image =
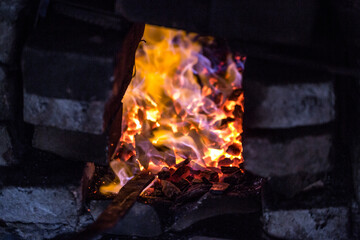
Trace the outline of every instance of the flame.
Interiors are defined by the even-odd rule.
[[[119,179],[118,184],[102,187],[101,192],[116,192],[137,172],[146,169],[154,173],[158,172],[164,167],[172,167],[187,158],[192,159],[190,164],[193,168],[202,169],[209,167],[217,167],[218,160],[226,158],[233,160],[232,165],[242,163],[242,146],[241,142],[243,102],[242,87],[242,76],[239,70],[244,58],[227,53],[223,59],[214,63],[204,52],[204,45],[211,46],[215,39],[181,31],[147,25],[144,34],[145,41],[140,44],[136,53],[136,74],[127,90],[123,100],[124,107],[122,136],[120,140],[111,166]],[[125,158],[123,152],[127,153]]]

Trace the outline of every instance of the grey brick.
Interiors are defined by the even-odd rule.
[[[2,0],[0,3],[0,62],[7,64],[12,64],[18,56],[21,50],[18,48],[19,40],[22,37],[23,33],[21,33],[24,24],[22,20],[23,16],[27,14],[27,12],[23,10],[29,5],[30,1],[28,0]]]
[[[20,11],[22,11],[26,6],[29,2],[31,0],[2,0],[0,3],[0,19],[11,21],[16,21],[18,18]]]
[[[265,211],[263,214],[264,230],[271,236],[283,239],[292,239],[296,240],[311,239],[318,240],[316,239],[339,240],[350,239],[348,230],[349,222],[349,209],[346,207],[328,207],[326,208],[300,209],[290,210]]]
[[[13,152],[11,140],[8,132],[5,126],[1,125],[0,126],[0,166],[5,166],[10,165],[16,162],[17,162],[14,157],[13,154]]]
[[[42,150],[51,152],[56,154],[65,158],[84,161],[91,162],[95,162],[101,164],[107,164],[106,149],[106,135],[98,135],[86,133],[71,131],[64,130],[52,127],[35,126],[35,128],[32,142],[34,147]]]
[[[17,33],[15,24],[7,21],[0,21],[0,62],[5,63],[6,63],[10,62],[16,49],[16,41]]]
[[[244,88],[245,98],[245,106],[244,125],[249,128],[285,128],[327,123],[333,121],[335,117],[335,104],[334,87],[332,82],[306,83],[270,84],[245,78]]]
[[[29,157],[26,162],[20,166],[14,167],[4,167],[0,168],[0,183],[2,187],[0,191],[0,219],[5,222],[9,223],[36,224],[54,224],[67,225],[73,228],[77,226],[84,199],[84,194],[94,170],[93,164],[88,164],[55,160],[50,160],[32,159]]]
[[[149,237],[154,237],[159,236],[162,232],[162,227],[159,216],[154,208],[150,205],[136,202],[131,208],[124,218],[120,220],[114,228],[108,231],[108,233],[120,235],[134,236]],[[95,220],[104,210],[111,201],[96,201],[90,201],[90,212]]]
[[[16,80],[14,76],[10,76],[6,70],[6,69],[0,66],[0,120],[10,120],[14,119],[16,109],[17,105],[17,96],[18,92],[16,92]]]
[[[102,119],[105,107],[105,101],[89,101],[91,102],[56,98],[45,97],[33,94],[25,93],[24,96],[24,120],[29,123],[36,125],[55,127],[66,130],[83,132],[97,134],[102,134],[103,130],[103,119]]]
[[[329,156],[331,145],[331,134],[321,134],[323,135],[305,136],[301,136],[287,139],[283,141],[275,141],[267,137],[254,137],[248,136],[244,137],[243,144],[245,164],[245,168],[253,173],[263,177],[284,176],[292,174],[296,174],[302,172],[315,174],[328,171],[331,167]]]

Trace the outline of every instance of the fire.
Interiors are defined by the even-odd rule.
[[[240,56],[234,56],[227,51],[217,52],[215,39],[208,37],[203,37],[182,31],[147,25],[144,35],[144,41],[140,45],[136,53],[135,75],[123,99],[124,112],[123,117],[123,130],[122,135],[110,165],[118,177],[118,183],[101,187],[101,192],[117,192],[133,175],[142,170],[146,169],[156,173],[165,167],[172,168],[186,159],[190,159],[189,166],[195,170],[205,170],[209,168],[218,168],[220,161],[227,166],[238,165],[243,162],[241,141],[243,106],[242,79],[241,70],[245,59]]]

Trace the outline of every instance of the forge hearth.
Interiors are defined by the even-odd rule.
[[[52,0],[48,1],[4,0],[0,2],[0,239],[91,239],[96,236],[102,239],[131,239],[135,238],[160,239],[360,239],[360,137],[359,24],[357,0],[336,1],[271,1],[255,0],[250,3],[237,0],[215,1],[81,0]],[[175,107],[169,111],[166,107],[151,108],[138,98],[132,106],[125,92],[138,93],[131,80],[137,83],[150,78],[143,71],[144,65],[134,68],[135,58],[144,53],[153,40],[144,31],[144,23],[193,32],[193,40],[201,43],[203,55],[195,54],[214,68],[201,69],[198,58],[191,67],[181,65],[172,72],[194,72],[194,82],[199,83],[206,111],[226,98],[231,103],[215,124],[218,128],[215,135],[200,132],[210,140],[200,144],[199,130],[203,125],[196,123],[165,126],[163,112],[173,113],[176,119],[189,120],[188,104],[175,103],[183,95],[173,92],[166,97],[172,101],[159,101]],[[165,141],[183,139],[192,138],[199,152],[210,157],[201,162],[192,148],[162,146]],[[217,80],[240,75],[243,83],[228,91],[218,92]],[[233,143],[220,146],[219,142],[227,137],[217,135],[227,127],[238,134],[244,131]],[[159,55],[165,59],[159,66],[170,66],[174,52]],[[164,85],[154,80],[147,89],[154,94]],[[180,34],[169,42],[178,48],[184,35]],[[234,63],[234,69],[225,74],[230,58]],[[209,44],[209,38],[223,50],[218,51]],[[135,106],[132,123],[128,113]],[[224,49],[234,57],[224,58]],[[158,137],[166,131],[166,138]],[[194,100],[196,94],[188,94]]]

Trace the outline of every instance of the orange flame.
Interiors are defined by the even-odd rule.
[[[225,158],[230,158],[232,165],[242,163],[242,150],[241,137],[242,129],[243,97],[241,89],[242,77],[231,54],[227,56],[225,61],[220,62],[220,67],[225,67],[224,74],[218,74],[211,61],[204,55],[201,41],[211,45],[213,39],[209,37],[202,37],[200,42],[198,36],[181,31],[147,25],[143,36],[146,41],[141,43],[136,53],[136,73],[123,99],[124,112],[123,117],[123,132],[116,151],[111,167],[117,175],[120,181],[114,188],[114,184],[100,188],[101,192],[116,192],[136,173],[144,169],[157,173],[164,167],[171,167],[187,158],[191,159],[192,168],[218,167],[218,161]]]

